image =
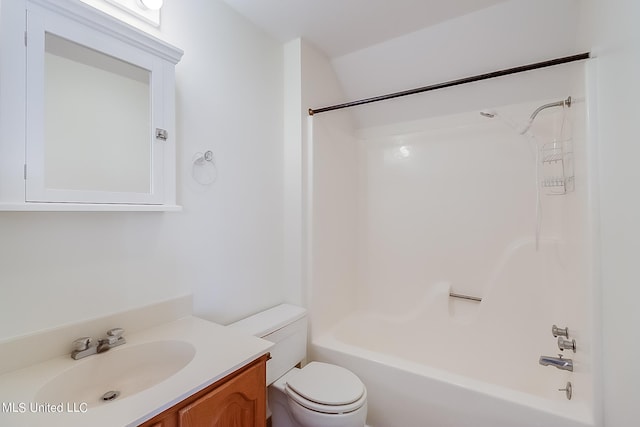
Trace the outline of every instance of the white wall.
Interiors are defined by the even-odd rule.
[[[284,193],[284,214],[285,228],[284,232],[285,288],[286,299],[290,302],[299,305],[306,305],[306,294],[303,290],[302,284],[305,279],[306,272],[303,248],[306,240],[306,234],[303,229],[304,219],[303,202],[305,183],[302,178],[303,170],[303,137],[304,109],[302,105],[301,40],[297,39],[284,44]]]
[[[410,89],[564,56],[575,54],[585,48],[576,44],[578,25],[580,0],[511,0],[339,57],[331,59],[348,99],[355,100]],[[372,104],[361,114],[362,108],[353,109],[358,122],[363,127],[449,114],[494,106],[520,103],[537,97],[542,98],[554,96],[558,89],[557,78],[565,67],[555,67],[551,70],[536,71],[536,76],[551,76],[550,82],[543,85],[521,84],[531,74],[519,75],[516,80],[501,78],[502,82],[515,81],[511,89],[497,94],[484,82],[465,85],[460,88],[451,88],[403,98],[398,105],[399,112]]]
[[[193,292],[195,314],[224,323],[283,301],[284,295],[282,152],[283,58],[281,46],[219,0],[165,1],[161,30],[140,26],[183,49],[185,53],[176,70],[178,177],[178,203],[185,207],[182,213],[100,213],[0,212],[0,340],[139,306]],[[209,149],[213,151],[218,169],[218,180],[210,186],[200,186],[191,177],[192,155]],[[7,0],[1,3],[3,19],[17,19],[7,16]]]
[[[330,127],[323,129],[323,116],[314,117],[312,127],[308,118],[308,109],[343,102],[345,98],[340,84],[328,58],[308,42],[298,39],[288,43],[285,48],[288,68],[286,72],[295,82],[294,107],[286,112],[291,118],[290,122],[303,124],[293,128],[293,136],[297,136],[288,147],[295,151],[296,156],[288,158],[288,169],[299,171],[302,182],[298,199],[300,203],[303,229],[301,250],[303,263],[301,275],[303,285],[299,294],[310,311],[312,333],[332,323],[335,318],[344,316],[354,305],[353,285],[356,281],[355,220],[356,193],[354,164],[356,157],[356,148],[350,114],[345,113],[334,116]],[[325,168],[328,158],[334,159],[331,168]],[[322,132],[333,132],[330,138]],[[313,136],[309,135],[310,126],[313,130]],[[314,201],[320,199],[323,203],[318,204]]]
[[[595,0],[586,3],[586,25],[591,25],[593,50],[597,57],[597,84],[598,108],[597,115],[600,181],[601,241],[601,278],[603,333],[604,414],[606,427],[624,427],[638,424],[640,413],[637,390],[640,383],[640,337],[637,327],[640,323],[638,272],[638,255],[640,251],[640,200],[637,185],[640,180],[640,169],[637,164],[640,153],[637,123],[640,116],[640,86],[637,79],[640,74],[640,28],[637,23],[640,12],[640,3],[633,0]]]

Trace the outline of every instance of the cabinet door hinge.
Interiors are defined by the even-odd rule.
[[[24,44],[26,48],[27,45],[27,31],[25,31],[24,34]]]
[[[27,166],[28,165],[24,164],[24,169],[23,167],[24,174],[24,178],[26,181],[27,177]]]

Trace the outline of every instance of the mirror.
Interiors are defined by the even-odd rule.
[[[46,31],[45,36],[44,89],[44,187],[50,189],[134,193],[150,193],[152,184],[152,143],[150,71],[68,40]]]

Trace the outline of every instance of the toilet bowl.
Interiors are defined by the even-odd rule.
[[[283,304],[229,325],[275,343],[270,352],[272,357],[267,364],[268,405],[271,415],[272,427],[365,427],[367,411],[367,394],[366,387],[356,375],[343,367],[321,362],[311,362],[301,368],[295,367],[306,357],[307,317],[304,308]]]
[[[367,396],[366,389],[358,377],[347,369],[334,365],[318,362],[311,362],[303,368],[290,371],[284,376],[284,393],[287,397],[288,407],[293,419],[302,427],[363,427],[366,421],[367,405]]]

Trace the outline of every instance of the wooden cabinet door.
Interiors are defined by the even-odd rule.
[[[164,421],[158,421],[148,427],[167,427],[169,424],[165,423]],[[170,424],[171,425],[173,425],[174,424]]]
[[[265,376],[265,363],[260,363],[246,370],[195,401],[185,406],[178,411],[179,427],[264,427],[266,423],[266,399]]]
[[[176,411],[168,410],[164,412],[149,420],[138,426],[139,427],[177,427],[177,422]]]

